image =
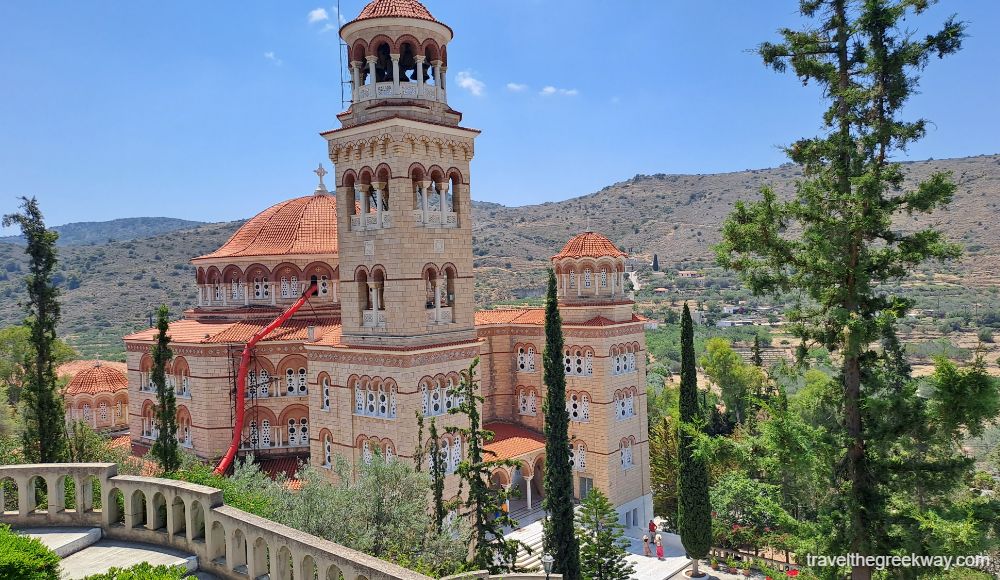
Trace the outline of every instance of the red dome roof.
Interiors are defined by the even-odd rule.
[[[108,393],[114,393],[128,390],[128,382],[126,374],[119,369],[95,361],[93,366],[77,372],[67,385],[65,394],[70,395]]]
[[[425,6],[416,0],[372,0],[361,12],[355,20],[361,20],[390,17],[413,18],[431,21],[436,21]]]
[[[585,232],[570,239],[559,253],[552,257],[553,259],[591,257],[593,258],[610,257],[625,257],[627,254],[618,249],[608,238],[600,234],[593,232]]]
[[[336,200],[334,196],[322,194],[295,198],[275,205],[258,214],[246,223],[219,249],[195,259],[211,259],[287,255],[318,254],[338,254]]]

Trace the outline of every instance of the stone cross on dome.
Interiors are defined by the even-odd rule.
[[[328,193],[325,185],[323,180],[324,176],[328,173],[323,166],[321,162],[317,169],[313,171],[319,178],[319,182],[315,191],[314,190],[314,194],[324,194]]]

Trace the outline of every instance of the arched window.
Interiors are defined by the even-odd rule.
[[[582,375],[585,376],[593,376],[593,363],[594,353],[588,348],[585,353],[584,360],[584,365]]]
[[[462,441],[459,436],[455,436],[452,442],[450,460],[449,460],[447,473],[455,473],[462,459]]]
[[[572,270],[569,273],[569,286],[571,289],[576,288],[576,272]]]
[[[397,403],[397,388],[394,381],[390,380],[372,379],[363,377],[354,380],[355,398],[355,414],[384,419],[396,419]]]
[[[622,439],[620,443],[620,456],[622,469],[626,470],[634,466],[633,457],[633,448],[634,438],[631,437],[626,439]]]
[[[89,404],[85,403],[82,407],[83,415],[83,419],[87,421],[91,420],[91,407]]]
[[[383,448],[383,455],[386,462],[390,462],[395,460],[396,454],[394,446],[391,441],[385,441]]]
[[[373,454],[370,441],[366,440],[362,444],[362,460],[365,465],[371,465],[373,458]]]
[[[331,392],[330,379],[328,376],[324,376],[321,380],[322,392],[322,409],[328,411],[330,410],[331,396]]]
[[[305,415],[300,417],[289,417],[287,420],[287,426],[288,442],[289,446],[304,446],[308,445],[308,419]]]
[[[327,468],[332,468],[332,463],[333,447],[332,438],[329,433],[324,433],[322,442],[323,448],[323,457],[324,459],[323,466]]]
[[[590,396],[585,392],[581,392],[569,391],[567,398],[566,407],[571,421],[578,422],[585,422],[589,421],[589,406]]]
[[[535,416],[537,413],[537,394],[533,388],[520,387],[518,390],[518,406],[519,414],[529,416]]]
[[[569,446],[569,455],[571,468],[576,471],[584,471],[586,467],[586,448],[585,444],[578,441],[574,447],[572,441]]]
[[[600,286],[605,289],[608,285],[608,271],[606,267],[602,267],[600,274]]]
[[[517,367],[520,372],[535,372],[535,346],[528,344],[530,345],[523,345],[518,347],[517,352]]]
[[[99,418],[101,422],[106,422],[108,419],[108,407],[107,402],[102,401],[99,405]]]
[[[590,268],[586,268],[584,271],[584,288],[592,288],[592,272]]]
[[[261,421],[260,434],[260,446],[264,448],[271,448],[272,439],[271,424],[269,419],[265,419]]]

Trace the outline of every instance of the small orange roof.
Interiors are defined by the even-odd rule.
[[[169,323],[168,335],[172,342],[183,343],[202,343],[233,325],[233,322],[203,322],[195,320],[183,319]],[[150,341],[155,340],[158,331],[155,327],[146,329],[124,337],[125,341]]]
[[[506,309],[485,310],[475,311],[475,325],[479,326],[492,325],[514,324],[533,325],[543,325],[545,321],[545,313],[544,308],[504,308]]]
[[[123,362],[105,361],[91,360],[76,360],[67,362],[62,364],[57,367],[56,372],[57,376],[62,377],[67,377],[71,378],[81,371],[92,367],[99,362],[103,366],[107,366],[119,370],[124,373],[127,372],[127,365]]]
[[[217,323],[183,319],[170,323],[168,333],[172,343],[204,344],[223,343],[246,343],[255,334],[265,328],[271,322],[267,320]],[[308,326],[315,326],[315,336],[318,344],[331,345],[339,344],[341,325],[340,318],[325,318],[317,320],[290,320],[277,328],[264,338],[264,342],[277,341],[306,341],[308,337]],[[126,341],[147,341],[156,340],[157,328],[150,328],[125,337]]]
[[[417,0],[372,0],[361,12],[356,20],[391,17],[415,18],[425,20],[436,21],[426,7]]]
[[[482,428],[494,432],[494,440],[484,446],[485,450],[493,452],[496,456],[486,456],[487,460],[498,459],[511,459],[544,449],[545,445],[545,439],[541,434],[523,427],[507,423],[498,422],[486,424]]]
[[[253,217],[235,232],[231,238],[216,251],[199,257],[194,260],[305,254],[338,254],[336,197],[325,193],[296,198],[274,205]]]
[[[314,326],[317,340],[333,330],[339,332],[341,324],[339,319],[324,319],[316,321],[310,320],[291,320],[278,327],[265,337],[263,341],[306,341],[308,337],[308,326]],[[233,342],[242,343],[249,341],[254,335],[264,329],[271,321],[247,322],[236,323],[208,339],[203,340],[207,343],[229,343]]]
[[[76,373],[65,388],[65,395],[87,394],[92,395],[100,393],[114,393],[128,390],[128,381],[125,372],[114,367],[106,365],[98,361],[94,361],[91,366]]]
[[[628,255],[616,247],[608,238],[601,234],[593,232],[585,232],[572,237],[559,253],[553,256],[553,259],[589,257],[597,258],[604,257],[624,257]]]

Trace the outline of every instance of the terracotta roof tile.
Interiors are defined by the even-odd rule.
[[[362,20],[376,18],[393,17],[414,18],[432,21],[436,21],[426,7],[417,0],[372,0],[361,12],[355,20]]]
[[[484,446],[485,450],[491,451],[497,455],[487,459],[510,459],[541,450],[545,448],[545,439],[541,434],[523,427],[507,423],[498,422],[486,424],[482,428],[495,432],[494,440]]]
[[[604,257],[624,257],[628,255],[616,247],[608,238],[601,234],[593,232],[584,232],[570,239],[559,253],[553,256],[553,259],[589,257],[597,258]]]
[[[124,373],[127,372],[127,366],[125,362],[105,361],[99,361],[92,359],[87,360],[80,360],[70,361],[62,364],[57,367],[56,372],[57,376],[62,377],[67,377],[71,378],[81,371],[93,367],[98,361],[103,366],[107,366],[119,370]]]
[[[318,320],[291,320],[277,328],[264,338],[264,342],[275,341],[306,341],[308,337],[308,326],[315,326],[315,337],[320,338],[331,332],[340,333],[341,324],[339,319],[330,318]],[[246,321],[237,323],[205,340],[206,343],[243,343],[248,341],[258,332],[264,329],[271,321]]]
[[[216,251],[199,257],[194,260],[242,257],[273,256],[293,254],[338,254],[336,196],[325,194],[318,194],[291,199],[272,206],[253,217],[235,232],[231,238]]]
[[[95,360],[91,366],[76,373],[67,385],[64,392],[68,395],[108,393],[114,393],[128,390],[128,377],[121,369],[106,365]]]
[[[475,325],[479,326],[492,325],[517,324],[522,325],[544,325],[545,312],[543,308],[508,308],[506,309],[484,310],[475,312]]]
[[[296,481],[296,475],[299,469],[301,460],[296,457],[280,457],[276,458],[261,459],[258,463],[259,469],[273,479],[276,479],[279,475],[283,474],[290,480]]]
[[[203,322],[195,320],[182,319],[170,323],[168,333],[172,342],[183,343],[203,343],[213,336],[229,328],[234,323],[228,322]],[[125,341],[151,341],[155,339],[157,332],[157,328],[150,328],[124,337]]]

